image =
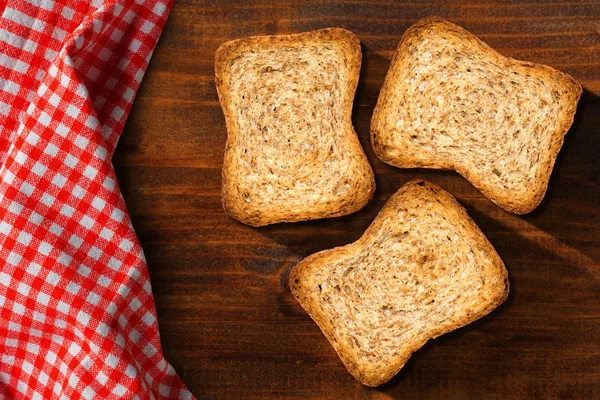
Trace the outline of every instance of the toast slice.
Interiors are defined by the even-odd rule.
[[[413,180],[402,187],[390,199],[360,239],[351,244],[313,254],[296,265],[290,275],[290,285],[293,295],[319,326],[350,372],[364,385],[375,386],[385,383],[403,367],[413,352],[420,348],[429,340],[470,323],[492,311],[506,299],[509,291],[508,275],[503,263],[493,247],[454,197],[436,185],[422,180]]]
[[[361,62],[360,42],[354,34],[342,29],[334,28],[292,35],[253,37],[227,42],[217,50],[215,65],[217,90],[226,120],[227,138],[222,176],[222,198],[225,211],[234,218],[248,225],[259,226],[280,222],[291,222],[345,215],[355,212],[367,204],[375,189],[374,174],[354,130],[351,119],[353,100],[358,81]]]
[[[525,214],[536,208],[543,199],[557,155],[563,143],[564,136],[571,126],[582,89],[578,83],[568,75],[546,66],[504,57],[474,36],[458,26],[437,17],[430,17],[421,20],[406,31],[394,56],[380,93],[371,123],[371,142],[376,155],[386,163],[403,168],[429,168],[452,169],[462,175],[491,200],[506,210],[518,214]]]

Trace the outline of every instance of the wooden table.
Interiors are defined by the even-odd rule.
[[[391,399],[400,398],[600,398],[600,15],[600,2],[547,4],[530,0],[456,4],[374,1],[218,1],[178,0],[154,55],[114,159],[122,189],[147,256],[158,313],[164,352],[189,388],[198,398],[339,398]],[[439,15],[465,27],[505,55],[551,65],[573,75],[585,88],[575,122],[558,159],[544,203],[528,216],[516,216],[499,209],[457,173],[421,170],[401,170],[385,165],[374,156],[369,143],[369,121],[391,56],[405,29],[425,15]],[[355,128],[376,172],[377,193],[366,208],[348,217],[254,229],[228,218],[221,209],[220,176],[226,131],[214,84],[213,55],[218,46],[229,39],[252,35],[297,32],[332,26],[346,27],[358,35],[363,43],[363,67],[353,114]],[[350,376],[316,325],[295,302],[285,281],[289,268],[311,253],[357,240],[395,189],[416,175],[433,180],[456,196],[497,249],[510,273],[511,293],[507,303],[485,318],[431,342],[413,356],[395,379],[378,389],[364,388]]]

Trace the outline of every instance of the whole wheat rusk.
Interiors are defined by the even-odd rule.
[[[568,75],[546,66],[504,57],[461,27],[436,17],[430,17],[421,20],[406,31],[394,56],[380,93],[371,123],[371,142],[376,155],[386,163],[403,168],[429,168],[452,169],[462,175],[496,204],[508,211],[524,215],[536,208],[543,199],[557,155],[563,143],[564,136],[571,126],[582,89],[578,83]]]
[[[352,125],[351,114],[361,63],[361,52],[359,38],[344,29],[333,28],[292,35],[253,37],[227,42],[217,50],[215,65],[217,89],[225,117],[228,134],[223,165],[222,201],[225,211],[235,219],[252,226],[260,226],[280,222],[289,222],[345,215],[359,210],[369,201],[375,189],[374,174]]]
[[[349,245],[319,252],[308,257],[295,266],[290,275],[291,291],[300,304],[319,326],[350,372],[364,385],[377,386],[388,381],[403,367],[411,355],[429,340],[470,323],[492,311],[506,299],[509,290],[508,275],[503,263],[493,247],[454,197],[435,184],[420,180],[413,180],[402,187],[393,195],[360,239]]]

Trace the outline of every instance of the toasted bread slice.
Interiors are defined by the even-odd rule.
[[[367,203],[375,189],[374,175],[352,125],[351,116],[353,100],[358,81],[361,62],[361,50],[358,38],[349,31],[334,28],[293,35],[254,37],[227,42],[217,50],[215,65],[217,89],[226,120],[228,134],[223,169],[222,197],[224,208],[229,215],[242,222],[255,227],[280,222],[289,222],[345,215],[357,211]]]
[[[364,385],[377,386],[391,379],[405,364],[413,352],[422,347],[428,340],[463,326],[489,313],[506,299],[509,290],[508,275],[503,263],[495,250],[464,209],[450,194],[434,184],[420,180],[414,180],[403,186],[387,203],[361,238],[352,244],[313,254],[295,266],[290,275],[290,285],[293,295],[319,326],[350,372]]]
[[[582,87],[568,75],[546,66],[512,59],[502,56],[471,34],[458,26],[435,16],[421,20],[406,31],[393,58],[372,117],[371,130],[371,142],[376,155],[386,163],[403,168],[415,167],[453,169],[462,175],[496,204],[508,211],[519,214],[528,213],[538,206],[544,196],[557,155],[563,143],[564,136],[572,124]]]

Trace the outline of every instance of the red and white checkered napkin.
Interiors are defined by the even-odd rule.
[[[0,253],[0,397],[26,399],[193,398],[162,354],[155,309],[144,255],[133,229],[111,165],[111,158],[132,103],[172,4],[172,0],[94,0],[90,1],[22,0],[0,0]]]

